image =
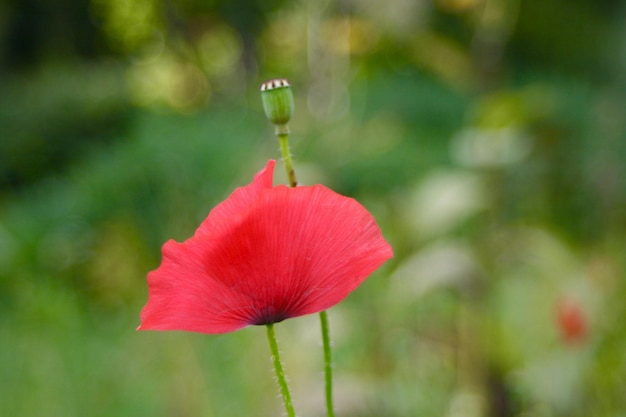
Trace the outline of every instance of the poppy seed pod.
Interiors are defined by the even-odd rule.
[[[294,111],[294,100],[290,82],[286,79],[273,79],[263,83],[260,88],[264,111],[268,119],[274,124],[278,126],[285,126],[290,120]]]

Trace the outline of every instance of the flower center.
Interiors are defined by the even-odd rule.
[[[280,310],[272,306],[264,306],[254,312],[251,322],[251,324],[256,325],[265,325],[273,323],[281,322],[289,317],[284,310]]]

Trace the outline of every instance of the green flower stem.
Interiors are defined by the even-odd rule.
[[[324,310],[319,313],[321,325],[321,329],[323,345],[324,359],[325,387],[326,405],[328,417],[334,417],[332,382],[332,354],[327,311]]]
[[[285,375],[280,357],[277,340],[274,329],[274,324],[266,324],[267,330],[267,334],[277,379],[283,399],[286,411],[288,417],[296,417],[292,402],[291,396]]]
[[[281,152],[287,175],[289,182],[290,187],[297,187],[297,180],[296,178],[290,151],[289,142],[289,131],[286,127],[283,129],[276,129],[276,134],[279,140]]]

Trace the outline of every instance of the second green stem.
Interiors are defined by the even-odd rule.
[[[326,403],[327,413],[328,417],[334,417],[334,415],[332,381],[332,353],[329,328],[327,311],[324,310],[319,313],[321,325],[321,329],[323,345],[324,359],[325,389]]]

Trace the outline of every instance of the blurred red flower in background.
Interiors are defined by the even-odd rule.
[[[588,327],[586,315],[582,305],[578,300],[571,298],[562,298],[557,304],[557,322],[563,340],[568,343],[580,342],[586,338],[588,331]]]
[[[252,183],[237,189],[223,202],[213,209],[191,238],[182,243],[169,240],[163,247],[162,264],[148,275],[149,298],[141,314],[140,330],[181,330],[205,333],[226,333],[250,325],[268,324],[325,310],[340,302],[393,254],[371,214],[354,199],[342,196],[321,185],[291,188],[273,185],[274,161],[269,161],[266,167],[256,175]]]

